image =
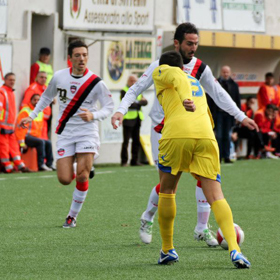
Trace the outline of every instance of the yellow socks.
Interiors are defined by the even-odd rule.
[[[229,250],[230,253],[232,250],[236,250],[240,253],[240,249],[237,243],[237,240],[235,231],[233,223],[233,219],[232,212],[230,208],[230,207],[225,199],[221,199],[223,200],[218,200],[213,203],[212,203],[211,207],[214,214],[217,222],[222,231],[225,238],[228,244]]]
[[[176,207],[175,194],[171,194],[159,193],[158,212],[158,218],[160,229],[161,236],[162,240],[162,249],[164,253],[166,253],[170,250],[174,248],[173,245],[173,233],[174,221],[176,214]]]

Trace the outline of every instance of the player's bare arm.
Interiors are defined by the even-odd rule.
[[[27,118],[24,118],[20,121],[19,126],[22,128],[27,128],[27,125],[33,121],[34,120],[30,117],[25,117]]]
[[[86,122],[89,122],[93,120],[94,118],[93,113],[87,109],[80,108],[81,111],[82,109],[83,113],[78,114],[81,118],[83,120]]]
[[[122,113],[118,112],[117,112],[112,116],[111,121],[111,123],[113,127],[113,129],[116,129],[122,125],[124,115]],[[117,126],[117,122],[118,120],[118,124]]]
[[[241,123],[243,123],[241,124],[247,127],[251,130],[257,130],[255,131],[259,132],[259,128],[257,124],[256,125],[255,121],[247,117],[246,118],[245,117]]]

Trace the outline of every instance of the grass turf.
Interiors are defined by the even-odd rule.
[[[241,249],[253,264],[250,270],[238,270],[231,264],[228,252],[220,248],[208,248],[204,242],[193,241],[193,231],[196,221],[195,180],[188,174],[182,175],[177,194],[177,215],[175,223],[174,243],[176,250],[180,257],[180,262],[172,266],[162,266],[156,265],[160,248],[160,238],[157,218],[155,219],[153,240],[150,245],[141,244],[138,236],[139,219],[146,206],[151,187],[158,182],[158,174],[153,167],[114,167],[96,168],[96,177],[90,181],[90,188],[88,196],[77,221],[77,229],[63,229],[62,225],[70,207],[74,183],[69,186],[63,186],[58,183],[55,172],[28,174],[20,174],[0,175],[1,206],[1,217],[0,232],[1,236],[0,259],[0,279],[216,279],[279,279],[279,246],[278,235],[280,231],[279,216],[279,198],[280,162],[271,160],[260,160],[258,161],[239,161],[232,165],[222,165],[222,185],[224,193],[232,209],[235,222],[241,226],[245,233],[245,241]],[[217,226],[211,213],[210,222],[216,232]]]

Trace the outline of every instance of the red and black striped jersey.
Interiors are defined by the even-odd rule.
[[[188,64],[184,64],[184,71],[199,80],[205,91],[214,101],[219,107],[231,115],[235,117],[235,119],[241,122],[246,117],[244,113],[238,108],[227,92],[223,89],[219,83],[213,75],[210,67],[194,56]],[[137,82],[131,87],[129,89],[125,96],[122,100],[117,111],[125,114],[130,106],[135,100],[137,96],[149,88],[153,83],[152,74],[155,68],[159,66],[159,60],[153,62]],[[161,124],[164,117],[164,113],[156,97],[155,97],[153,105],[149,114],[151,118],[153,127],[156,128],[156,126]]]
[[[76,77],[72,75],[72,69],[68,68],[56,72],[53,77],[49,85],[43,94],[35,109],[30,115],[33,120],[38,114],[42,110],[51,103],[54,98],[58,95],[59,109],[59,113],[57,122],[56,133],[64,136],[91,135],[94,131],[98,131],[98,126],[96,122],[98,120],[103,120],[112,113],[114,105],[110,91],[102,80],[96,75],[88,69],[85,72],[83,76]],[[84,122],[78,114],[83,112],[81,108],[89,110],[94,115],[94,120],[90,122]],[[101,108],[97,108],[97,101],[99,101]]]

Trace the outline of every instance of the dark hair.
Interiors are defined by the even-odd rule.
[[[168,51],[164,53],[160,56],[159,65],[166,64],[170,66],[178,67],[182,68],[183,66],[183,60],[181,54],[175,51]]]
[[[272,72],[269,72],[265,74],[265,79],[270,78],[274,78],[274,76]]]
[[[269,110],[267,109],[271,109],[275,110],[275,105],[271,104],[267,104],[266,109]]]
[[[5,80],[10,76],[14,76],[16,75],[12,72],[7,73],[4,77],[4,81]]]
[[[76,48],[85,47],[88,51],[88,47],[83,41],[79,40],[74,40],[76,41],[73,41],[69,44],[68,49],[68,54],[71,58],[73,51],[73,49]]]
[[[30,101],[34,98],[34,97],[38,95],[38,96],[42,96],[38,93],[35,93],[31,96]]]
[[[39,54],[42,55],[50,55],[51,53],[50,49],[46,47],[42,47],[44,48],[41,48]]]
[[[246,102],[249,102],[250,100],[255,98],[255,96],[251,95],[246,98]]]
[[[195,34],[199,35],[199,32],[195,25],[189,22],[185,22],[177,26],[174,36],[174,40],[178,40],[180,43],[181,44],[183,42],[184,38],[184,34]]]

